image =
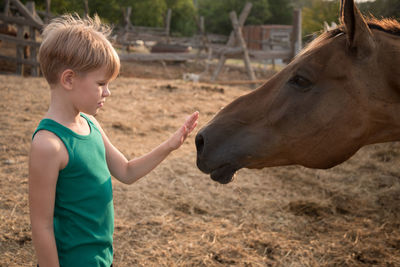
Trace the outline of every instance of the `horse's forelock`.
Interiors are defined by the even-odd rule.
[[[325,41],[330,39],[338,35],[344,33],[343,28],[340,24],[339,26],[331,30],[324,32],[321,34],[306,46],[296,57],[296,58],[322,45]]]

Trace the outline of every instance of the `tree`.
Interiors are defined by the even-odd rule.
[[[380,0],[378,1],[377,1],[361,3],[359,5],[360,10],[365,14],[371,14],[376,17],[379,18],[389,18],[400,19],[400,1],[398,0]]]
[[[134,25],[149,26],[155,26],[164,27],[164,18],[167,10],[167,6],[165,0],[106,0],[108,1],[100,0],[88,0],[90,15],[98,14],[103,21],[113,24],[119,24],[124,23],[122,13],[126,7],[131,6],[132,10],[131,20]],[[53,14],[77,13],[83,17],[84,11],[84,0],[51,0],[51,10]],[[46,4],[46,0],[37,0],[35,1],[37,9],[45,10]],[[22,0],[23,4],[27,2],[27,0]]]
[[[292,0],[269,0],[269,10],[271,14],[270,18],[266,20],[265,19],[266,24],[277,24],[290,25],[292,24],[293,16],[293,11],[294,9],[292,4]]]
[[[239,17],[239,15],[242,10],[245,6],[246,0],[198,0],[198,13],[200,16],[204,16],[205,20],[206,31],[216,33],[228,35],[232,30],[232,25],[228,14],[232,11],[236,11]],[[268,0],[253,0],[250,1],[253,5],[252,9],[247,19],[245,24],[251,24],[256,25],[265,24],[271,16],[269,8]]]
[[[52,0],[51,3],[51,10],[53,14],[75,13],[79,13],[77,14],[82,15],[84,14],[84,4],[83,0]],[[45,10],[46,4],[46,0],[36,0],[35,3],[37,9]],[[27,0],[22,0],[21,2],[25,4],[26,4]],[[89,8],[90,6],[90,1],[89,3]]]
[[[180,33],[180,34],[189,36],[195,33],[197,27],[195,19],[196,19],[196,11],[192,0],[166,0],[167,8],[171,8],[172,12],[171,21],[171,31],[176,33]]]
[[[123,8],[131,6],[132,10],[131,20],[133,25],[147,26],[158,27],[164,27],[165,23],[165,17],[167,10],[167,6],[165,0],[119,0]]]
[[[94,14],[98,14],[103,21],[112,24],[119,24],[121,21],[121,17],[122,11],[120,7],[119,2],[118,0],[109,0],[105,1],[101,0],[88,0],[89,10],[90,14],[89,15],[93,16]],[[80,0],[79,0],[80,3],[84,1]]]
[[[330,24],[332,22],[339,23],[338,19],[339,17],[338,13],[339,9],[339,1],[314,0],[308,0],[308,3],[303,7],[302,11],[303,15],[302,16],[303,21],[302,22],[302,26],[303,36],[309,37],[314,34],[323,30],[323,26],[325,21]]]

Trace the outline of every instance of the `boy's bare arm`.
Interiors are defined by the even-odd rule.
[[[53,218],[56,186],[59,170],[64,167],[68,161],[68,153],[60,140],[51,133],[44,131],[39,131],[32,142],[30,154],[29,167],[29,199],[30,213],[32,228],[32,237],[39,265],[42,267],[51,266],[59,266],[58,257],[53,228]]]
[[[172,151],[179,148],[187,137],[193,130],[196,127],[199,114],[195,111],[185,122],[170,138],[155,148],[150,152],[138,158],[133,159],[129,161],[126,158],[118,149],[114,147],[104,132],[99,125],[97,121],[96,122],[102,133],[106,151],[107,163],[112,175],[123,183],[130,184],[147,174],[163,161]]]

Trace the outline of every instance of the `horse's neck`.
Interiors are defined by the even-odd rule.
[[[379,68],[384,70],[385,77],[390,88],[389,89],[393,93],[400,99],[400,70],[399,66],[400,60],[400,36],[386,33],[381,33],[380,38],[381,42],[379,54],[378,55],[380,64]],[[391,99],[392,101],[395,99]]]
[[[371,108],[370,115],[372,124],[371,127],[371,134],[369,143],[375,143],[393,141],[400,141],[400,69],[399,65],[400,61],[400,36],[390,36],[383,34],[382,40],[384,41],[380,47],[378,62],[380,62],[377,67],[377,73],[382,74],[376,79],[380,79],[380,83],[370,89],[370,100],[369,104]]]
[[[400,36],[390,35],[386,33],[379,32],[375,33],[376,39],[379,39],[379,46],[377,62],[375,70],[375,77],[370,77],[371,80],[368,82],[369,98],[367,106],[369,117],[367,144],[395,141],[400,141],[400,63]]]

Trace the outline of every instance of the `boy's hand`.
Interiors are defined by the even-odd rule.
[[[167,142],[171,150],[175,150],[179,148],[183,143],[187,137],[194,129],[197,126],[198,122],[199,113],[200,112],[196,111],[189,117],[187,119],[183,126],[182,126],[169,138]]]

